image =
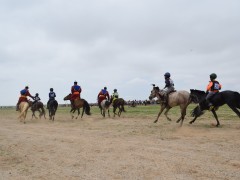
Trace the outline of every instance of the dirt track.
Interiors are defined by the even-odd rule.
[[[236,179],[240,179],[240,122],[237,118],[230,120],[220,121],[223,125],[219,128],[210,127],[210,121],[204,120],[199,121],[192,125],[188,125],[186,121],[181,129],[175,122],[168,122],[163,118],[155,125],[152,118],[128,118],[126,114],[119,118],[104,118],[95,115],[76,120],[70,120],[68,115],[57,116],[57,120],[53,123],[48,120],[30,120],[29,116],[26,124],[21,123],[16,119],[16,115],[15,111],[12,115],[1,115],[0,120],[1,124],[0,129],[0,179],[92,179],[192,179]]]

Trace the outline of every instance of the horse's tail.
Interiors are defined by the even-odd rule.
[[[84,104],[85,112],[87,115],[91,115],[90,111],[90,107],[89,103],[85,100],[84,99]]]
[[[45,119],[46,117],[45,118],[46,113],[44,107],[41,107],[42,112],[42,116],[43,114]]]
[[[126,112],[125,108],[124,107],[125,101],[123,99],[122,103],[121,107],[122,105],[122,111],[125,112]]]

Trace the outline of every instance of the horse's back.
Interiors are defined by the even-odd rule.
[[[28,109],[29,107],[29,103],[27,102],[21,102],[19,106],[20,112],[21,112]]]
[[[74,102],[75,106],[79,108],[83,107],[85,100],[86,99],[75,99]]]
[[[182,104],[186,104],[190,102],[189,101],[190,93],[188,91],[184,90],[178,90],[180,91],[176,91],[169,94],[169,104],[172,104],[173,106]]]

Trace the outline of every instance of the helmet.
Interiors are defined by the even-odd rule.
[[[118,89],[114,89],[114,92],[118,91],[116,90]]]
[[[167,72],[163,75],[167,78],[169,78],[171,76],[169,72]]]
[[[77,84],[77,81],[74,81],[74,84]]]
[[[29,89],[28,85],[27,87],[26,85],[25,89]]]
[[[211,74],[210,75],[210,79],[216,79],[217,77],[218,76],[214,73],[213,73]]]
[[[37,96],[40,94],[36,93],[36,97]]]
[[[53,88],[50,88],[50,91],[53,91]]]
[[[105,91],[107,88],[108,87],[104,87]]]

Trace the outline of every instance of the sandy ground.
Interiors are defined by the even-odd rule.
[[[83,119],[71,120],[69,115],[57,115],[54,123],[48,120],[31,120],[29,116],[26,124],[20,123],[16,118],[17,114],[13,111],[13,115],[1,115],[0,120],[0,180],[11,179],[17,180],[22,179],[90,179],[159,179],[209,179],[240,180],[240,122],[238,118],[228,119],[220,122],[223,124],[220,128],[211,127],[211,120],[201,120],[190,126],[186,121],[181,129],[175,122],[169,122],[162,117],[158,123],[154,124],[152,118],[129,118],[126,113],[120,118],[102,118],[100,115],[84,116]]]

